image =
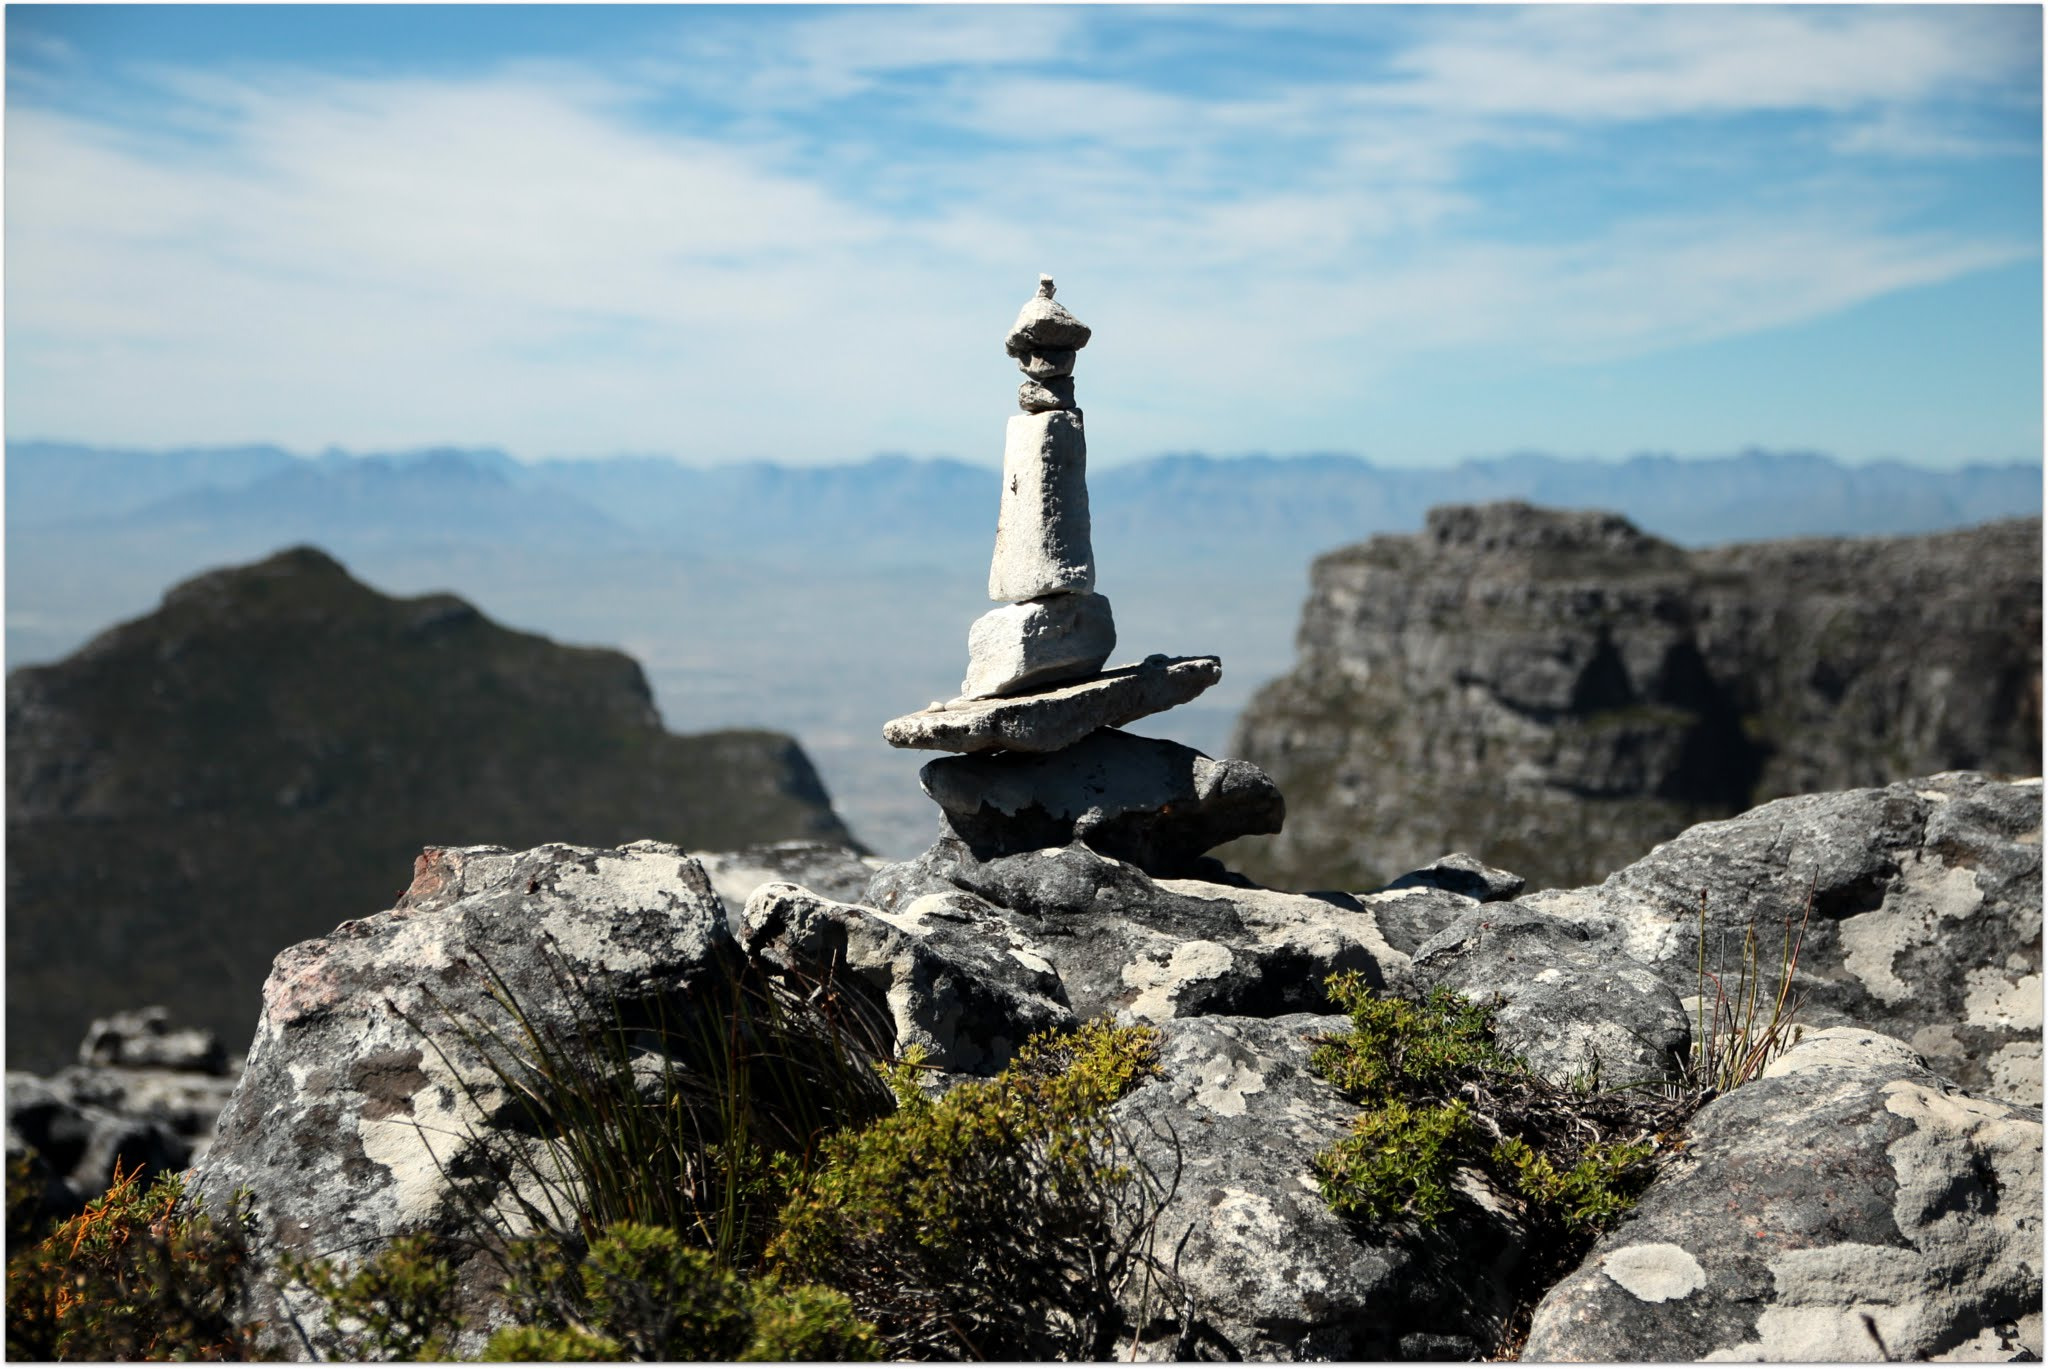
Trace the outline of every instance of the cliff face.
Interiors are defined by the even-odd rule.
[[[1455,849],[1521,872],[1537,887],[1587,883],[1687,827],[1777,797],[1960,768],[2037,774],[2041,734],[2041,521],[2029,518],[1916,538],[1799,540],[1686,551],[1642,533],[1620,516],[1503,503],[1433,509],[1421,535],[1379,536],[1316,561],[1293,672],[1263,688],[1241,718],[1231,751],[1268,771],[1288,798],[1287,831],[1218,852],[1256,877],[1287,887],[1365,887]]]
[[[277,951],[395,898],[392,880],[426,844],[586,842],[608,845],[653,836],[713,850],[783,839],[850,841],[802,749],[785,735],[748,730],[679,737],[663,730],[639,665],[618,651],[568,647],[499,626],[452,595],[395,600],[357,582],[325,554],[303,547],[245,567],[205,574],[170,590],[157,612],[109,630],[66,661],[11,673],[7,693],[7,1011],[9,1064],[46,1069],[63,1057],[95,1014],[150,1000],[238,1045],[250,1032],[264,975]]]

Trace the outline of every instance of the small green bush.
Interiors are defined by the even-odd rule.
[[[1372,1221],[1408,1220],[1427,1227],[1452,1211],[1454,1174],[1461,1164],[1478,1168],[1522,1201],[1531,1228],[1577,1240],[1588,1239],[1627,1211],[1653,1175],[1654,1140],[1607,1141],[1596,1133],[1621,1127],[1644,1131],[1639,1115],[1670,1111],[1647,1101],[1639,1109],[1616,1094],[1596,1094],[1549,1086],[1493,1040],[1493,1004],[1476,1004],[1440,987],[1418,1002],[1373,993],[1355,973],[1330,978],[1330,996],[1351,1017],[1352,1029],[1313,1048],[1311,1066],[1362,1107],[1349,1135],[1318,1154],[1313,1165],[1324,1197],[1338,1213]]]
[[[619,1222],[606,1229],[571,1269],[558,1246],[545,1239],[515,1248],[511,1262],[524,1273],[511,1286],[514,1309],[525,1324],[494,1333],[482,1356],[485,1360],[873,1360],[881,1349],[873,1328],[858,1320],[846,1298],[828,1289],[784,1286],[773,1277],[747,1281],[673,1230]]]
[[[843,1132],[824,1143],[819,1167],[795,1188],[769,1252],[771,1265],[788,1276],[840,1288],[881,1332],[891,1356],[1005,1359],[1104,1358],[1120,1329],[1117,1296],[1129,1278],[1149,1272],[1149,1231],[1164,1196],[1157,1180],[1136,1163],[1103,1115],[1110,1105],[1157,1068],[1157,1032],[1098,1021],[1069,1036],[1034,1037],[993,1080],[962,1083],[935,1100],[919,1089],[914,1061],[890,1071],[899,1110],[863,1130]]]
[[[281,1265],[286,1277],[301,1283],[321,1299],[329,1329],[347,1336],[360,1357],[399,1361],[446,1360],[457,1325],[455,1271],[432,1236],[404,1235],[345,1273],[327,1261],[308,1261],[286,1254]]]
[[[106,1361],[148,1359],[227,1360],[255,1358],[252,1326],[237,1317],[248,1251],[245,1229],[246,1200],[240,1197],[217,1221],[197,1199],[187,1199],[179,1176],[162,1174],[144,1191],[137,1171],[124,1175],[117,1171],[106,1194],[7,1261],[7,1352],[9,1359]]]

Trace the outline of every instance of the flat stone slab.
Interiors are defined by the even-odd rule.
[[[1052,752],[1067,748],[1099,729],[1119,726],[1188,702],[1221,679],[1220,657],[1169,658],[1153,655],[1140,664],[1115,668],[1089,679],[1032,694],[993,699],[959,699],[888,721],[882,733],[891,746],[968,753],[997,750]]]

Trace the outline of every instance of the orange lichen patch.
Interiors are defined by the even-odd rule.
[[[284,1026],[329,1009],[341,1000],[341,989],[326,972],[325,962],[329,949],[328,941],[316,939],[289,947],[278,955],[265,985],[263,999],[265,1020],[273,1025]]]
[[[459,882],[459,865],[449,858],[449,853],[440,848],[425,848],[415,860],[412,882],[397,901],[396,907],[401,910],[413,907],[439,894],[453,882]]]

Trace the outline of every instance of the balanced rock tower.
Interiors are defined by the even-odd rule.
[[[943,811],[946,834],[960,838],[982,859],[1075,841],[1163,877],[1189,873],[1208,849],[1237,836],[1278,832],[1284,812],[1282,797],[1262,771],[1242,761],[1216,761],[1189,747],[1120,732],[1122,725],[1188,702],[1221,678],[1219,658],[1149,656],[1136,664],[1103,669],[1117,642],[1110,601],[1097,592],[1088,507],[1084,418],[1075,400],[1073,366],[1092,331],[1054,298],[1054,279],[1044,275],[1004,341],[1025,377],[1018,394],[1021,413],[1008,419],[989,597],[1002,605],[973,622],[968,633],[968,669],[958,697],[886,723],[883,736],[894,746],[963,753],[923,767],[920,782]]]

